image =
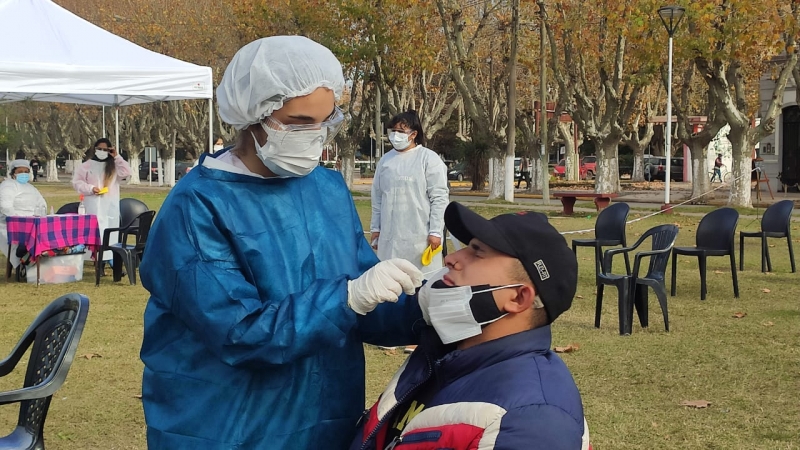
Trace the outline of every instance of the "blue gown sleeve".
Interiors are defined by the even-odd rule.
[[[212,353],[230,366],[256,366],[286,364],[313,354],[323,347],[343,346],[356,325],[356,315],[347,305],[347,280],[344,274],[341,278],[310,280],[303,292],[295,292],[283,298],[263,298],[256,286],[246,279],[245,273],[253,269],[240,266],[231,242],[232,236],[201,199],[185,194],[164,205],[155,225],[141,269],[141,277],[144,287],[152,294],[151,301],[158,301],[196,335]]]

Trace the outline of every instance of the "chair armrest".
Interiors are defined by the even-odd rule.
[[[24,388],[17,389],[0,393],[0,405],[19,402],[29,400],[35,400],[53,395],[63,384],[63,380],[59,383],[56,378],[60,370],[53,373],[44,381],[38,385]],[[65,378],[66,374],[62,377]]]
[[[672,249],[672,246],[671,246],[664,249],[638,252],[634,257],[634,266],[633,270],[632,275],[635,280],[638,276],[641,260],[646,257],[650,257],[665,253],[669,253]]]
[[[601,273],[608,273],[608,270],[610,270],[614,255],[620,253],[627,253],[636,248],[634,247],[625,247],[623,248],[617,248],[606,250],[604,253],[603,259],[601,267]]]
[[[14,370],[19,362],[25,354],[30,346],[33,342],[33,338],[31,337],[26,340],[24,339],[17,343],[10,355],[0,362],[0,377],[6,376]]]
[[[102,246],[105,247],[109,247],[110,243],[109,244],[110,235],[111,233],[116,232],[124,232],[125,228],[118,227],[116,228],[106,228],[104,231],[102,241]]]

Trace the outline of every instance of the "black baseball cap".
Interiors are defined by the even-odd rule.
[[[577,259],[564,238],[548,221],[547,216],[539,212],[525,211],[499,215],[491,219],[486,219],[457,202],[450,202],[445,211],[445,225],[452,235],[465,244],[476,238],[492,248],[517,259],[521,262],[533,283],[537,293],[544,304],[549,323],[553,322],[558,316],[569,309],[577,288]]]

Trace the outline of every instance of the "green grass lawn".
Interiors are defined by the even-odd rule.
[[[658,305],[650,295],[650,329],[642,329],[635,321],[633,335],[620,338],[617,325],[616,290],[607,287],[601,329],[594,329],[595,291],[591,250],[579,249],[580,278],[577,296],[570,311],[561,316],[553,326],[554,345],[579,344],[579,350],[562,356],[572,372],[581,391],[594,449],[800,449],[800,303],[797,296],[800,274],[791,274],[785,240],[771,242],[774,274],[761,274],[758,240],[747,241],[745,271],[739,273],[741,298],[734,299],[728,258],[711,258],[708,271],[709,292],[707,301],[699,301],[699,278],[696,259],[679,258],[678,296],[669,298],[670,332],[666,334]],[[88,323],[75,360],[65,385],[54,395],[45,429],[47,449],[146,449],[144,420],[139,399],[142,365],[138,357],[142,334],[142,316],[148,294],[140,285],[132,286],[103,278],[99,289],[93,285],[93,269],[86,265],[81,283],[36,286],[0,281],[0,307],[3,311],[0,332],[0,353],[7,354],[33,318],[51,299],[68,292],[82,292],[92,300]],[[405,356],[367,347],[367,400],[371,405]],[[629,225],[628,237],[631,243],[645,230],[660,223],[677,223],[680,227],[678,245],[692,245],[699,217],[675,215],[651,218]],[[57,207],[78,198],[68,186],[37,184],[49,202]],[[123,187],[123,195],[142,199],[153,208],[161,207],[166,190]],[[550,222],[563,231],[591,228],[597,216],[562,218],[551,212]],[[0,422],[9,433],[16,422],[17,406],[0,406]],[[0,390],[21,386],[22,370],[0,379]],[[357,199],[356,204],[366,229],[370,212],[369,200]],[[679,405],[685,400],[705,400],[712,403],[706,409],[692,409]],[[499,206],[477,207],[479,214],[490,216],[509,210]],[[758,221],[741,220],[739,230],[758,230]],[[630,218],[646,214],[635,210]],[[747,314],[739,319],[732,317],[739,312]]]

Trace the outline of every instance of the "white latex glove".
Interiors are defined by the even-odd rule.
[[[433,283],[442,279],[444,275],[448,273],[449,269],[446,267],[435,272],[428,278],[427,282],[423,285],[418,294],[418,302],[425,321],[429,326],[431,323],[428,311],[430,304],[429,295],[431,287]]]
[[[406,259],[390,259],[379,263],[354,280],[348,281],[348,306],[358,314],[365,315],[375,309],[378,304],[388,301],[396,302],[403,291],[408,295],[413,295],[422,282],[423,276],[420,270]]]

